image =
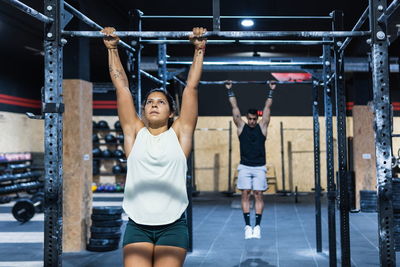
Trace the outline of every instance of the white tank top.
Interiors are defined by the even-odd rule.
[[[179,219],[187,207],[188,201],[186,187],[186,183],[187,161],[176,134],[171,126],[168,130],[156,136],[152,135],[145,126],[139,131],[127,161],[127,175],[123,203],[124,210],[133,221],[139,224],[150,225],[162,225],[171,223]]]

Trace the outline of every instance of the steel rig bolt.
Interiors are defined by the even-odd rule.
[[[384,32],[382,31],[378,31],[377,34],[376,33],[378,39],[381,40],[385,39],[386,36]]]

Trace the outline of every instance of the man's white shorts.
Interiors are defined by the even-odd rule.
[[[241,190],[247,190],[249,189],[259,191],[263,191],[267,190],[268,187],[266,177],[266,172],[267,170],[265,165],[263,166],[257,166],[255,167],[239,164],[238,169],[238,179],[237,188]]]

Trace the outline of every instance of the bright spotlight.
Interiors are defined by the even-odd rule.
[[[245,19],[241,21],[241,25],[245,27],[250,27],[254,25],[254,21],[249,19]]]

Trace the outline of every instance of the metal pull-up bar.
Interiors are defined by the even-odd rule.
[[[270,20],[279,19],[287,19],[300,20],[307,19],[326,20],[330,20],[333,18],[330,16],[220,16],[221,19],[266,19]],[[178,16],[158,15],[145,15],[140,17],[143,19],[213,19],[213,16]]]
[[[335,38],[346,37],[367,36],[371,35],[370,31],[329,31],[331,32],[323,31],[212,31],[204,33],[204,37],[218,37],[238,39],[240,38],[257,39],[267,38],[286,37],[316,38]],[[183,31],[117,31],[114,33],[120,37],[152,38],[188,38],[193,32]],[[103,34],[97,31],[62,31],[62,34],[66,36],[77,37],[100,38],[104,37]]]
[[[303,61],[289,62],[271,61],[249,60],[238,60],[232,61],[204,61],[203,64],[205,66],[250,66],[248,65],[255,66],[319,66],[323,65],[323,61]],[[169,65],[190,65],[193,63],[190,61],[167,61],[166,64]]]
[[[306,46],[310,45],[317,45],[332,44],[332,41],[326,40],[269,40],[208,40],[207,43],[209,45],[224,45],[228,44],[247,45],[302,45]],[[146,44],[153,44],[157,45],[162,44],[186,44],[189,42],[185,40],[173,40],[147,39],[143,39],[139,42]]]

